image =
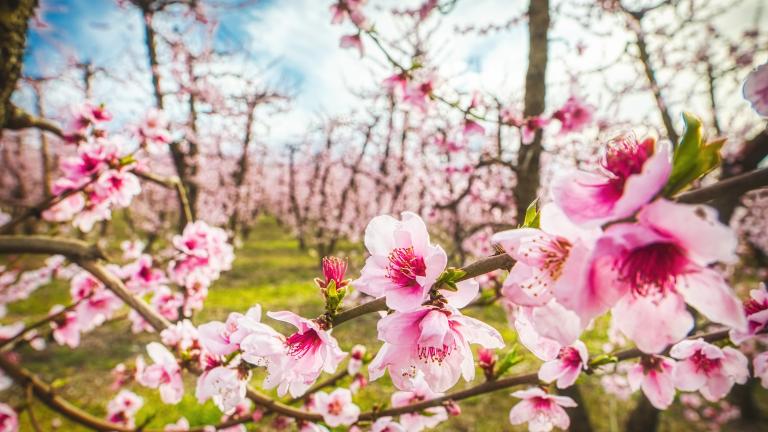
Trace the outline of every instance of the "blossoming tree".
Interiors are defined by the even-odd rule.
[[[738,230],[727,222],[742,195],[760,196],[768,185],[768,169],[757,167],[765,155],[764,130],[724,160],[724,139],[707,132],[706,119],[684,111],[684,130],[676,130],[649,52],[642,21],[673,1],[633,10],[616,1],[599,2],[597,12],[630,21],[636,47],[665,131],[661,138],[638,136],[629,128],[585,149],[598,148],[570,164],[557,161],[544,144],[555,124],[558,138],[581,132],[593,122],[596,108],[572,93],[550,115],[545,113],[550,15],[549,1],[531,1],[527,13],[530,49],[522,113],[484,94],[449,94],[420,39],[392,51],[367,14],[365,0],[341,0],[331,4],[329,20],[355,29],[339,42],[363,55],[372,43],[394,71],[369,101],[373,108],[363,122],[330,122],[319,131],[322,150],[313,154],[292,146],[269,167],[252,165],[251,134],[256,105],[281,96],[265,91],[246,95],[244,147],[236,160],[211,151],[201,156],[208,132],[197,119],[198,103],[226,109],[200,75],[196,66],[213,53],[193,54],[180,34],[162,37],[176,65],[169,72],[182,87],[177,96],[189,106],[184,127],[167,119],[154,18],[180,3],[199,25],[207,21],[197,2],[130,1],[143,13],[154,104],[129,127],[115,126],[110,106],[85,101],[60,124],[18,108],[10,98],[18,79],[27,23],[34,12],[34,1],[2,5],[2,51],[12,57],[1,68],[0,132],[18,197],[28,199],[22,188],[36,186],[38,200],[31,204],[13,202],[13,211],[0,219],[0,303],[4,306],[36,295],[37,289],[59,279],[69,286],[69,297],[39,320],[0,326],[0,388],[17,387],[25,404],[0,403],[0,431],[18,431],[20,411],[27,413],[32,428],[40,429],[33,406],[35,399],[84,428],[103,431],[240,431],[262,422],[278,429],[293,424],[301,431],[343,430],[416,431],[437,427],[461,412],[460,401],[509,390],[508,422],[536,431],[589,428],[577,383],[599,377],[607,392],[640,392],[652,409],[666,410],[678,397],[693,419],[702,403],[723,403],[729,392],[755,378],[768,385],[768,360],[764,337],[768,323],[768,294],[763,284],[740,296],[729,272],[740,259]],[[251,223],[255,209],[237,202],[214,223],[204,210],[222,201],[214,187],[208,205],[198,175],[209,161],[228,177],[225,197],[239,202],[259,193],[259,203],[324,255],[315,284],[324,312],[314,317],[247,304],[221,321],[198,320],[210,288],[234,263],[236,232]],[[115,368],[115,396],[105,404],[106,416],[96,416],[66,398],[56,386],[25,367],[21,346],[42,347],[46,339],[76,350],[83,336],[123,314],[134,333],[152,332],[154,338],[130,364]],[[156,224],[149,238],[111,243],[86,236],[98,224],[127,213],[150,188],[159,188],[158,210],[172,197],[173,223]],[[217,424],[197,424],[185,417],[165,426],[136,421],[144,400],[125,386],[131,382],[156,391],[162,404],[177,405],[190,393],[200,404],[212,401],[223,415]],[[23,139],[34,128],[58,136],[55,167],[44,151],[38,174],[26,172]],[[750,71],[740,86],[757,115],[768,116],[768,65]],[[345,350],[334,330],[369,315],[376,317],[377,340]],[[425,1],[419,8],[391,12],[413,22],[415,35],[430,17],[449,12],[456,2]],[[330,256],[338,240],[361,238],[366,251],[364,266],[353,275],[345,258]],[[468,311],[476,307],[503,308],[519,347],[498,329]],[[389,381],[395,388],[368,407],[358,401],[359,389]],[[601,352],[588,348],[587,332],[605,332],[610,342]],[[496,128],[496,142],[484,142],[477,153],[470,150],[473,140],[486,134],[486,128]],[[362,136],[361,145],[337,151],[338,139]],[[168,156],[176,172],[153,172]],[[522,372],[523,349],[537,359]],[[728,74],[708,69],[711,85]],[[713,425],[730,418],[724,405]],[[714,129],[721,132],[713,95]],[[398,147],[393,139],[394,131],[402,132]],[[423,120],[418,132],[408,123]],[[749,212],[761,208],[745,200]],[[628,430],[639,424],[630,416]],[[439,244],[447,237],[451,251]]]

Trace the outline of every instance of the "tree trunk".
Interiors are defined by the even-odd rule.
[[[37,0],[2,0],[0,4],[0,136],[2,136],[2,130],[12,115],[14,108],[11,103],[10,98],[16,87],[17,81],[21,73],[25,48],[28,25],[28,21],[32,16],[37,5]]]
[[[630,415],[625,425],[625,432],[652,432],[658,430],[660,411],[651,405],[650,403],[644,395],[642,395],[639,400],[637,405]]]
[[[531,0],[528,13],[529,17],[529,56],[526,77],[524,105],[524,117],[538,116],[543,113],[545,108],[546,84],[546,71],[548,56],[548,32],[550,23],[549,6],[549,0]],[[540,171],[542,147],[542,130],[537,130],[532,142],[527,145],[522,145],[518,154],[517,167],[518,171],[517,182],[514,191],[517,209],[517,218],[520,222],[529,204],[536,199],[540,183]]]
[[[569,430],[575,432],[591,432],[593,429],[589,419],[588,412],[578,384],[559,391],[560,394],[572,398],[577,404],[578,406],[568,409],[571,423],[569,429]]]

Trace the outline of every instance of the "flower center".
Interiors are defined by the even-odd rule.
[[[314,329],[310,329],[302,333],[297,332],[287,338],[285,343],[288,348],[288,353],[292,356],[298,359],[311,352],[314,353],[322,343],[321,339]]]
[[[662,293],[673,290],[678,276],[683,273],[688,260],[681,248],[672,243],[656,242],[632,250],[619,264],[618,268],[622,280],[630,284],[633,292],[638,295],[645,296],[655,292]]]
[[[768,303],[765,302],[761,303],[754,299],[750,298],[750,299],[744,301],[743,305],[744,309],[746,315],[749,316],[764,310],[768,309]]]
[[[717,358],[713,359],[709,358],[699,350],[690,357],[691,361],[696,365],[698,371],[704,372],[707,376],[712,371],[720,369],[721,365],[721,359]]]
[[[561,275],[566,261],[569,255],[572,245],[569,241],[561,237],[557,237],[535,236],[523,246],[522,253],[528,263],[538,268],[548,276],[553,281],[558,279]],[[545,281],[537,281],[542,283]]]
[[[643,368],[645,375],[652,371],[662,371],[662,358],[657,356],[650,355],[648,356],[643,356],[640,361]]]
[[[582,360],[578,350],[572,347],[564,347],[560,349],[558,356],[562,363],[569,367],[574,368],[578,368],[582,365]]]
[[[442,363],[445,358],[450,355],[454,348],[455,348],[455,344],[453,345],[442,344],[441,346],[427,346],[417,345],[418,356],[420,360],[435,362],[439,364]]]
[[[426,276],[426,266],[423,257],[416,255],[412,247],[406,248],[397,248],[392,251],[389,256],[389,265],[387,268],[387,276],[392,282],[401,287],[409,287],[418,286],[416,279],[417,276]]]
[[[620,179],[623,187],[623,182],[631,175],[640,173],[645,162],[654,153],[654,142],[651,138],[640,142],[632,135],[623,135],[613,139],[609,142],[607,150],[601,165],[618,179]]]
[[[334,399],[334,400],[330,401],[328,407],[328,413],[331,415],[340,415],[343,409],[342,403],[338,400]]]
[[[548,410],[551,407],[552,403],[551,399],[543,397],[533,397],[532,400],[534,407],[537,411],[541,410],[542,411]]]

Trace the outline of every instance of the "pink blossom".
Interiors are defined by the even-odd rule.
[[[177,422],[170,424],[166,425],[163,430],[167,432],[180,432],[189,431],[190,425],[188,421],[185,417],[181,417]]]
[[[197,344],[199,336],[197,330],[189,320],[185,319],[172,325],[161,332],[160,335],[163,344],[182,352],[188,350]]]
[[[535,137],[535,133],[539,130],[544,128],[548,124],[548,120],[542,117],[535,116],[525,119],[521,126],[521,138],[522,144],[528,144],[532,143]]]
[[[670,355],[678,360],[673,374],[675,386],[679,389],[685,391],[699,391],[705,399],[713,402],[722,399],[730,390],[734,383],[744,384],[749,376],[748,361],[744,354],[730,347],[720,348],[701,339],[696,340],[685,340],[672,347]]]
[[[403,72],[392,75],[383,81],[384,86],[389,92],[394,93],[397,91],[404,95],[408,86],[408,75]]]
[[[744,311],[747,317],[747,331],[743,332],[733,329],[730,332],[730,338],[737,344],[744,342],[765,329],[768,322],[768,293],[765,284],[761,284],[759,289],[750,290],[750,298],[744,301],[743,305]]]
[[[135,260],[140,258],[145,247],[144,241],[134,239],[136,240],[125,240],[121,242],[120,247],[123,253],[123,259],[130,260]]]
[[[181,369],[175,357],[163,345],[156,342],[153,342],[147,345],[147,351],[154,364],[145,367],[142,357],[138,357],[136,379],[142,385],[151,388],[159,388],[162,401],[167,404],[177,404],[181,399],[184,391],[182,378]]]
[[[478,123],[474,121],[469,119],[465,119],[463,128],[462,133],[466,136],[478,134],[476,135],[484,135],[485,129]]]
[[[200,220],[187,225],[181,235],[174,236],[172,240],[173,245],[181,254],[169,264],[168,275],[177,283],[188,288],[206,287],[219,277],[221,272],[230,269],[234,258],[233,247],[229,244],[226,232],[220,228],[212,227]]]
[[[754,357],[753,362],[754,376],[760,379],[761,384],[764,388],[768,388],[768,352],[764,352],[759,354]]]
[[[647,353],[660,353],[667,345],[679,341],[692,329],[693,319],[685,307],[686,302],[712,321],[742,330],[746,328],[746,320],[740,303],[720,274],[708,266],[715,262],[734,262],[737,238],[731,229],[717,221],[716,211],[708,207],[673,203],[665,200],[658,200],[639,211],[637,224],[623,223],[610,226],[599,243],[593,270],[594,289],[598,292],[624,292],[623,296],[613,309],[613,319],[620,330],[637,344],[638,348]]]
[[[406,432],[406,429],[397,422],[393,421],[392,417],[387,416],[378,418],[371,426],[371,432]]]
[[[95,184],[95,190],[104,200],[117,207],[124,208],[129,206],[134,197],[141,192],[141,187],[138,178],[133,174],[124,170],[108,170],[101,174]]]
[[[397,312],[381,319],[377,325],[379,339],[385,342],[369,366],[370,379],[375,380],[382,376],[385,370],[389,370],[391,379],[397,388],[407,390],[415,373],[421,370],[428,385],[436,391],[444,391],[456,384],[461,375],[468,381],[474,379],[475,370],[473,354],[469,343],[477,343],[487,348],[500,348],[504,346],[502,337],[496,330],[481,321],[464,316],[454,309],[439,309],[432,307],[423,307],[417,310],[409,312]]]
[[[447,265],[447,255],[441,247],[431,244],[426,226],[420,216],[410,212],[403,212],[401,221],[387,215],[378,216],[372,219],[366,228],[365,235],[365,244],[370,256],[361,272],[361,277],[352,283],[360,292],[377,297],[385,296],[388,307],[398,311],[407,311],[419,308],[426,299],[430,289]],[[475,281],[464,281],[457,284],[459,288],[458,292],[441,291],[453,307],[462,307],[469,303],[476,294],[479,288]]]
[[[545,432],[550,431],[555,427],[565,430],[570,426],[570,420],[566,412],[563,407],[574,407],[578,405],[571,398],[563,396],[550,395],[540,388],[533,387],[526,390],[522,390],[512,393],[512,396],[522,399],[522,401],[515,405],[511,410],[509,414],[509,420],[512,425],[516,425],[528,422],[529,431],[534,432]]]
[[[539,379],[547,383],[557,380],[557,388],[563,389],[569,387],[574,384],[580,373],[588,368],[588,350],[582,341],[576,341],[573,345],[564,347],[560,349],[557,358],[548,361],[541,366],[538,373]]]
[[[310,385],[316,381],[322,371],[329,373],[334,373],[340,362],[347,354],[340,349],[335,338],[315,321],[303,318],[289,311],[267,312],[270,318],[290,323],[299,329],[284,341],[284,355],[276,358],[268,364],[268,375],[264,383],[265,388],[278,387],[278,394],[282,396],[288,391],[295,397],[302,395]]]
[[[136,261],[125,266],[124,271],[128,278],[125,285],[134,292],[138,294],[145,294],[159,285],[166,283],[167,280],[163,271],[153,267],[153,258],[149,255],[143,254],[138,256]]]
[[[673,373],[675,366],[675,361],[665,357],[652,355],[650,356],[643,356],[640,361],[631,368],[628,373],[628,381],[633,391],[637,391],[640,387],[645,395],[654,407],[661,410],[667,409],[673,402],[675,395],[675,388],[673,380]]]
[[[243,325],[246,321],[260,322],[261,316],[261,308],[259,304],[247,310],[249,311],[244,315],[236,312],[230,313],[225,323],[214,321],[200,325],[198,328],[199,339],[202,346],[210,353],[214,355],[226,356],[238,350],[240,342],[251,333],[249,325]]]
[[[322,269],[324,280],[317,278],[315,280],[316,284],[321,288],[326,289],[332,281],[337,289],[347,286],[349,284],[349,280],[344,278],[347,270],[348,264],[346,259],[342,259],[337,257],[330,256],[328,257],[323,257],[322,262]]]
[[[0,432],[18,432],[18,416],[16,412],[8,405],[0,402]]]
[[[581,131],[584,127],[592,121],[594,108],[586,104],[575,96],[571,96],[561,108],[551,116],[561,122],[560,134],[572,133]]]
[[[550,203],[543,207],[540,214],[540,229],[524,228],[495,233],[491,241],[499,244],[516,262],[505,281],[502,290],[504,297],[514,303],[525,306],[540,306],[546,304],[554,297],[564,306],[577,312],[583,320],[582,326],[586,325],[591,318],[608,309],[616,295],[608,291],[601,293],[596,293],[591,289],[589,276],[592,248],[598,232],[581,229],[569,221],[558,207]]]
[[[426,80],[421,83],[410,81],[406,87],[403,96],[403,101],[408,104],[418,109],[423,112],[425,112],[427,107],[427,103],[432,94],[433,88],[432,80]]]
[[[575,171],[558,176],[553,182],[552,193],[555,203],[576,223],[593,227],[601,225],[607,222],[621,219],[631,215],[655,196],[667,182],[671,171],[671,159],[669,145],[655,145],[655,139],[648,138],[639,143],[633,135],[624,135],[611,140],[601,163],[602,171],[598,173]]]
[[[75,309],[78,320],[77,324],[82,331],[89,331],[98,326],[108,319],[112,317],[113,313],[123,305],[122,301],[104,287],[102,283],[86,272],[81,272],[73,277],[71,284],[71,295],[74,302],[80,302]]]
[[[123,426],[134,427],[134,417],[143,404],[143,398],[128,390],[123,390],[118,393],[118,395],[109,402],[107,406],[107,418],[110,422],[125,425]]]
[[[356,422],[360,413],[360,408],[352,402],[352,394],[348,389],[338,388],[329,394],[323,391],[320,391],[314,394],[314,402],[313,411],[322,415],[325,423],[332,427],[337,427],[342,425],[348,426]]]
[[[117,164],[118,160],[118,148],[113,142],[104,140],[91,141],[78,146],[78,155],[62,159],[60,163],[60,167],[66,178],[74,183],[74,188],[81,187],[93,177],[112,164]]]
[[[349,376],[355,376],[359,372],[363,364],[363,359],[365,355],[366,351],[365,346],[359,344],[352,347],[350,351],[350,358],[348,362],[347,369]]]
[[[743,96],[751,103],[754,110],[760,115],[764,117],[768,117],[768,62],[751,71],[744,82],[743,91]]]
[[[243,377],[239,370],[223,366],[218,366],[207,370],[198,378],[195,395],[199,402],[202,403],[211,398],[218,408],[226,414],[234,412],[238,404],[245,400],[247,383],[250,378],[250,371]]]
[[[74,311],[66,311],[63,315],[51,322],[52,334],[55,341],[60,345],[66,345],[72,348],[76,348],[80,342],[80,329],[78,325],[78,317]],[[54,305],[48,315],[54,315],[59,313],[64,310],[64,307],[60,305]]]
[[[144,118],[138,129],[138,133],[142,147],[146,148],[151,154],[158,154],[162,149],[164,144],[169,144],[171,141],[171,136],[168,130],[168,120],[166,115],[162,110],[154,109],[150,109]]]
[[[364,49],[361,37],[359,33],[355,34],[341,36],[340,43],[340,48],[347,48],[356,49],[362,58],[364,54]]]
[[[406,391],[399,391],[392,394],[391,399],[392,406],[396,408],[410,405],[443,396],[443,393],[433,391],[427,382],[422,372],[417,372],[414,376],[408,379],[409,382],[407,386],[410,390]],[[446,409],[440,406],[425,409],[423,414],[419,412],[408,413],[400,415],[400,425],[404,431],[420,431],[426,429],[435,427],[442,422],[448,419],[448,415]],[[393,427],[390,429],[383,428],[382,430],[398,431],[398,428]]]
[[[548,361],[556,358],[562,347],[570,345],[577,340],[583,328],[579,316],[562,306],[553,299],[543,306],[534,307],[520,306],[514,316],[514,326],[518,334],[519,341],[536,356],[544,361]]]
[[[73,225],[84,232],[90,232],[97,221],[98,222],[111,219],[111,213],[110,202],[107,196],[92,192],[87,195],[87,199],[85,207],[80,212],[76,214],[73,220]]]
[[[86,203],[84,195],[80,194],[73,194],[63,199],[53,206],[45,210],[42,214],[44,220],[52,222],[62,222],[70,220],[85,208]]]

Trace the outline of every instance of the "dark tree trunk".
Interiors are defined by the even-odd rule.
[[[546,71],[548,56],[548,32],[550,23],[549,6],[549,0],[531,0],[528,13],[529,17],[529,55],[525,86],[524,113],[525,117],[537,116],[543,113],[545,108],[546,84]],[[542,147],[542,131],[537,129],[533,141],[527,145],[521,145],[517,162],[517,184],[514,191],[517,209],[517,220],[521,220],[529,204],[536,199],[540,183],[540,171]]]
[[[2,130],[14,114],[15,109],[12,105],[10,99],[21,73],[26,42],[26,36],[29,20],[32,16],[37,5],[37,0],[2,0],[0,4],[0,137],[2,134]]]
[[[560,391],[561,395],[567,396],[574,400],[578,406],[568,409],[568,413],[570,417],[571,424],[570,425],[569,430],[573,432],[592,432],[593,429],[589,419],[588,412],[578,384]]]
[[[625,425],[625,432],[652,432],[657,430],[659,423],[659,417],[660,411],[651,405],[647,399],[643,394],[640,398],[636,407],[630,414]]]

